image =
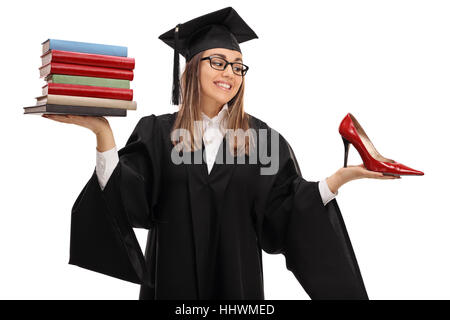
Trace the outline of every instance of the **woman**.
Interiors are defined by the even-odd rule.
[[[140,299],[264,299],[261,249],[269,253],[285,254],[287,268],[292,271],[312,299],[367,299],[366,292],[335,196],[340,186],[352,180],[363,178],[394,179],[365,169],[362,165],[342,168],[322,182],[308,182],[302,178],[296,159],[288,143],[264,122],[243,111],[244,77],[248,68],[244,63],[239,43],[258,37],[232,8],[226,8],[192,20],[165,33],[159,38],[175,49],[173,104],[179,103],[178,72],[178,52],[186,58],[186,67],[181,79],[181,105],[178,112],[158,116],[152,115],[141,119],[124,147],[117,154],[112,130],[105,118],[76,116],[45,116],[54,120],[86,127],[97,135],[97,168],[73,205],[70,263],[125,280],[141,284]],[[132,227],[149,229],[146,252],[143,256]],[[257,134],[230,136],[230,132],[248,132],[252,130]]]

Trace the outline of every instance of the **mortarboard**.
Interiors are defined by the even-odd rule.
[[[193,56],[202,51],[214,48],[224,48],[241,52],[239,44],[252,39],[258,38],[256,34],[237,13],[232,7],[229,7],[198,17],[182,24],[179,24],[174,28],[159,36],[159,39],[174,49],[174,63],[173,76],[172,99],[172,104],[178,105],[180,88],[179,77],[179,54],[181,54],[188,62]]]

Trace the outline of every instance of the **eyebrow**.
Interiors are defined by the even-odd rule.
[[[215,53],[211,55],[218,56],[219,56],[225,59],[226,59],[226,56],[222,54],[218,53]],[[239,61],[242,62],[242,59],[238,57],[238,58],[235,59],[235,61]]]

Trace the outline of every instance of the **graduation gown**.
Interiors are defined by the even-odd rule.
[[[124,147],[119,152],[119,162],[102,192],[95,170],[73,205],[71,219],[70,264],[141,285],[140,299],[264,299],[262,252],[285,255],[287,269],[291,271],[312,299],[368,299],[356,258],[336,198],[324,206],[318,188],[318,182],[307,181],[303,178],[294,154],[286,140],[279,135],[279,168],[276,174],[260,175],[261,162],[240,164],[215,163],[209,175],[206,164],[174,164],[171,160],[172,145],[170,134],[177,112],[158,116],[152,115],[141,118]],[[270,151],[272,129],[261,120],[250,115],[250,128],[267,130],[266,146]],[[148,238],[144,256],[132,228],[148,228]],[[218,152],[229,152],[225,137]],[[191,156],[204,150],[196,150]]]

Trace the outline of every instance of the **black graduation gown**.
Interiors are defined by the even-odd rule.
[[[279,169],[275,175],[260,175],[261,164],[225,164],[215,163],[209,175],[206,164],[174,164],[170,157],[173,146],[168,138],[177,113],[156,116],[152,115],[141,118],[123,149],[119,150],[120,161],[102,192],[95,170],[73,205],[72,213],[69,263],[78,266],[141,285],[140,299],[264,299],[263,280],[262,250],[268,253],[280,253],[285,256],[287,269],[291,271],[312,299],[368,299],[362,278],[340,210],[335,198],[324,207],[318,188],[318,182],[310,182],[303,179],[293,152],[280,134]],[[144,228],[149,230],[144,257],[132,228]],[[257,118],[250,116],[250,127],[257,129],[273,130]],[[228,153],[224,138],[221,150]]]

